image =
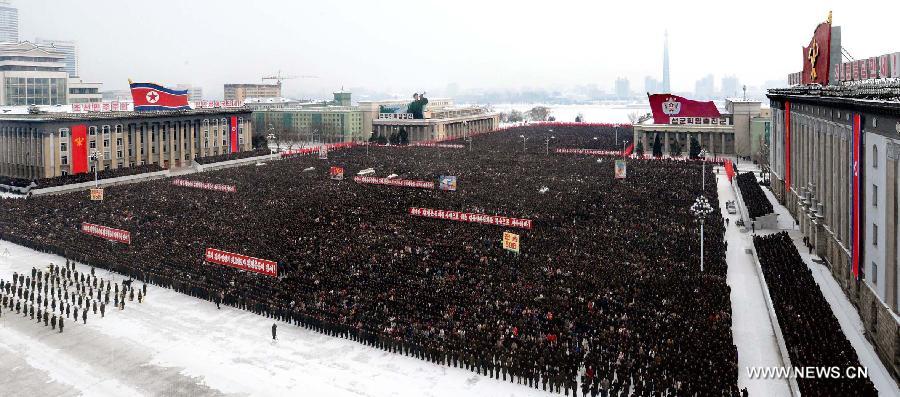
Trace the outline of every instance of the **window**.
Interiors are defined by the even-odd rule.
[[[879,160],[878,155],[878,147],[873,145],[872,162],[873,168],[878,168],[878,164]]]
[[[872,264],[872,275],[871,280],[873,284],[877,284],[878,282],[878,267],[877,263],[873,261]]]
[[[96,142],[95,140],[91,140],[89,144],[89,146],[91,149],[95,149],[96,147]]]
[[[69,130],[66,128],[60,128],[59,131],[60,138],[64,138],[68,137]]]
[[[873,224],[873,235],[872,242],[873,246],[877,246],[878,244],[878,226],[877,224]]]
[[[873,184],[873,194],[872,192],[873,207],[877,207],[878,205],[878,186]]]
[[[93,126],[89,127],[89,135],[92,136],[96,136],[97,134],[97,128],[96,126]]]
[[[123,139],[121,138],[117,138],[116,141],[117,146],[122,146],[123,142]]]
[[[68,165],[68,156],[61,156],[61,165]]]
[[[67,143],[65,142],[61,142],[60,145],[60,151],[62,152],[66,152],[67,150]]]
[[[106,148],[110,146],[110,140],[108,139],[104,139],[103,142],[103,146]]]
[[[110,133],[110,127],[109,125],[106,125],[102,126],[102,132],[104,136],[108,136]]]

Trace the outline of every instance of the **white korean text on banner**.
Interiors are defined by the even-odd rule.
[[[177,186],[194,188],[208,190],[233,193],[236,192],[236,186],[232,185],[218,184],[196,181],[187,180],[183,179],[173,179],[173,185]]]
[[[335,180],[343,180],[344,176],[344,168],[342,167],[332,166],[329,171],[330,179]]]
[[[90,200],[93,201],[103,201],[104,197],[104,189],[100,188],[91,188],[90,191]]]
[[[413,207],[409,209],[410,215],[430,218],[483,224],[526,229],[532,229],[532,220],[528,219],[512,218],[494,215],[471,213],[466,213],[454,211]]]
[[[126,244],[130,244],[131,240],[130,232],[123,230],[111,228],[110,227],[83,222],[81,225],[81,232],[90,235],[112,241]]]
[[[278,272],[277,262],[268,260],[250,257],[243,255],[224,251],[212,248],[206,248],[205,261],[213,263],[253,272],[273,277],[278,277]]]
[[[394,179],[360,176],[355,176],[354,181],[358,183],[367,184],[374,184],[403,187],[408,187],[428,189],[434,189],[436,184],[432,181],[409,180],[401,179]]]

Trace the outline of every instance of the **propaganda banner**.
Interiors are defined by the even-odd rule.
[[[243,255],[224,251],[212,248],[206,248],[205,261],[235,268],[242,270],[253,272],[273,277],[278,277],[278,269],[277,262],[268,260],[250,257]]]
[[[508,227],[513,227],[531,230],[533,222],[529,219],[510,218],[501,216],[473,213],[467,213],[445,210],[412,207],[409,209],[410,215],[415,216],[455,221],[476,223]]]
[[[325,160],[323,159],[328,159],[328,147],[325,145],[321,145],[319,148],[319,159]]]
[[[231,153],[235,153],[239,151],[239,146],[238,123],[238,117],[233,115],[230,119],[230,141]]]
[[[852,160],[850,173],[851,183],[851,207],[850,211],[851,219],[851,234],[850,238],[851,254],[851,265],[854,278],[859,279],[859,267],[862,262],[861,259],[862,253],[861,219],[862,211],[860,169],[864,148],[862,140],[863,138],[861,117],[858,113],[853,115],[851,142],[851,156]]]
[[[332,166],[329,171],[330,179],[335,180],[343,180],[344,176],[344,168],[342,167]]]
[[[655,125],[656,124],[670,124],[670,118],[677,117],[721,118],[721,114],[715,104],[711,101],[698,101],[690,100],[680,96],[668,94],[650,94],[648,97]]]
[[[88,149],[87,126],[83,124],[71,126],[71,149],[72,159],[71,172],[72,174],[85,173],[88,171]]]
[[[457,191],[457,176],[441,176],[439,179],[439,189],[447,191]]]
[[[93,201],[103,201],[104,195],[104,189],[100,188],[94,188],[90,189],[90,200]]]
[[[828,20],[819,24],[816,28],[808,46],[803,48],[803,69],[801,79],[801,83],[805,85],[814,84],[819,84],[826,87],[829,83],[830,63],[831,31],[831,21],[830,16]]]
[[[116,229],[100,225],[83,222],[81,225],[81,232],[90,235],[112,241],[127,244],[131,244],[131,239],[130,232],[125,230]]]
[[[520,251],[520,236],[517,234],[503,231],[502,240],[502,245],[504,249],[517,253],[521,252]]]
[[[415,143],[411,146],[421,147],[444,148],[461,149],[465,148],[465,145],[459,144],[449,144],[433,143],[423,142],[421,143]]]
[[[626,161],[622,160],[616,160],[615,163],[614,167],[615,179],[625,179],[627,175]]]
[[[572,148],[558,148],[553,151],[559,154],[573,154],[596,155],[615,155],[617,156],[622,155],[623,151],[618,151],[602,150],[594,149]]]
[[[362,176],[355,176],[353,181],[363,184],[375,184],[392,186],[407,187],[430,189],[435,189],[435,183],[431,181],[410,180],[400,179],[393,179]]]
[[[218,184],[196,181],[187,180],[183,179],[173,179],[173,185],[177,186],[194,188],[208,190],[233,193],[236,192],[236,186],[232,185]]]

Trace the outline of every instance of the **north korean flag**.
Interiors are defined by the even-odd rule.
[[[190,109],[188,102],[188,90],[174,90],[152,83],[130,83],[130,85],[135,111],[185,110]]]

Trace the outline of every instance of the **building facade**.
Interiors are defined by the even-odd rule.
[[[281,84],[224,84],[224,99],[237,101],[240,103],[249,98],[277,98],[281,97]]]
[[[17,8],[13,7],[8,0],[0,0],[0,42],[17,43],[19,40],[18,17],[18,12]]]
[[[68,90],[67,86],[69,75],[64,70],[64,55],[35,45],[28,42],[20,43],[0,43],[0,94],[0,106],[47,105],[61,105],[67,103]]]
[[[711,118],[673,117],[669,124],[655,124],[653,117],[634,125],[634,142],[642,144],[645,153],[652,153],[652,147],[658,135],[660,140],[662,155],[667,156],[675,156],[679,151],[681,155],[688,155],[690,139],[694,139],[713,156],[752,156],[751,138],[752,120],[759,117],[764,110],[759,101],[731,99],[726,100],[725,112],[718,118]]]
[[[69,104],[78,103],[102,102],[103,98],[103,94],[101,93],[102,83],[96,82],[86,82],[79,78],[69,78],[67,83],[68,87],[68,92],[67,101]]]
[[[445,108],[441,110],[431,110],[425,119],[414,119],[406,113],[380,113],[378,118],[373,121],[373,132],[374,136],[388,137],[403,130],[407,133],[409,142],[413,143],[417,142],[461,138],[474,134],[492,131],[499,127],[499,113],[490,112],[483,108],[475,107],[468,108]]]
[[[203,91],[202,87],[189,84],[177,84],[175,88],[177,90],[184,90],[188,91],[188,97],[189,101],[194,102],[203,100]]]
[[[237,151],[246,151],[252,148],[252,126],[250,110],[242,108],[223,108],[160,112],[133,112],[4,114],[0,115],[0,175],[12,177],[33,179],[53,177],[71,173],[74,147],[87,144],[88,152],[95,151],[102,156],[99,165],[100,169],[111,169],[148,164],[158,164],[164,168],[189,165],[194,158],[225,154],[232,152],[231,124],[234,120],[238,139]],[[72,134],[73,127],[86,127],[88,142],[74,142]]]
[[[328,143],[358,141],[363,138],[362,121],[362,113],[357,107],[345,106],[318,106],[305,107],[280,107],[253,111],[254,121],[257,125],[258,133],[275,134],[281,142],[324,142]]]
[[[79,77],[77,45],[75,41],[59,40],[53,40],[37,38],[34,43],[39,47],[48,49],[48,50],[60,53],[64,55],[63,62],[65,65],[63,69],[65,71],[69,74],[69,77]]]
[[[800,230],[811,239],[819,256],[824,259],[833,276],[856,307],[877,353],[896,378],[900,378],[900,318],[898,314],[898,298],[900,291],[898,269],[900,238],[897,233],[900,168],[900,101],[852,97],[853,92],[844,90],[841,97],[822,95],[823,89],[812,86],[768,91],[773,111],[769,164],[772,191],[798,221]],[[859,278],[852,271],[852,251],[855,244],[859,247]],[[853,199],[858,200],[858,239],[853,234]],[[854,120],[858,115],[861,139],[854,142]],[[859,143],[859,161],[854,169],[853,152],[855,143]],[[858,170],[859,190],[854,197],[854,170]]]

